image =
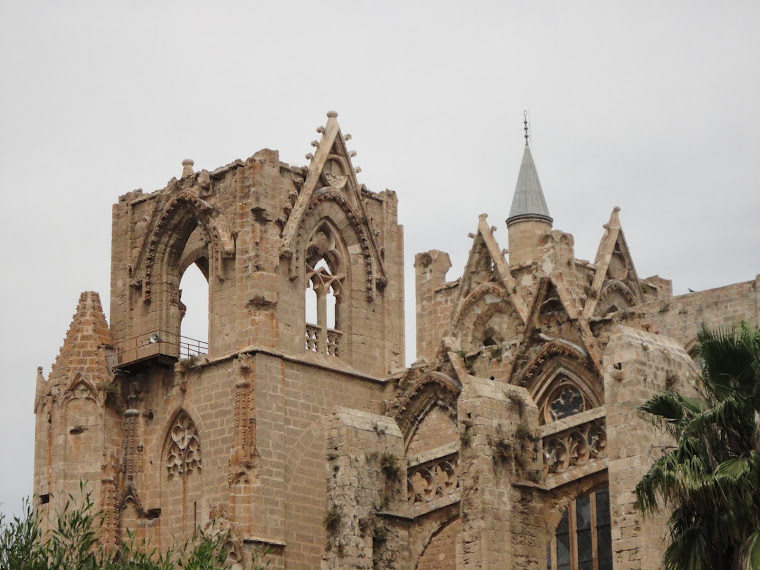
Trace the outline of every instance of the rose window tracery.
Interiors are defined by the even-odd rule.
[[[578,388],[569,384],[565,384],[554,391],[549,402],[549,410],[553,420],[556,420],[576,414],[584,410],[585,405],[583,396]]]
[[[559,374],[551,383],[551,387],[545,392],[545,396],[541,398],[540,411],[540,416],[543,423],[550,423],[579,413],[593,408],[594,404],[588,400],[587,394],[582,390],[576,382],[564,374]]]
[[[169,478],[186,476],[201,469],[201,448],[200,441],[195,424],[187,413],[182,412],[177,416],[169,433],[170,444],[167,454],[167,466]]]

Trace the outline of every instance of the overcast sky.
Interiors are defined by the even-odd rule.
[[[501,246],[507,248],[505,223],[522,155],[522,111],[531,109],[533,152],[554,225],[575,235],[576,257],[593,260],[605,221],[616,204],[640,278],[656,274],[673,279],[676,294],[754,279],[760,270],[760,2],[663,2],[315,2],[48,2],[1,0],[0,5],[0,137],[1,245],[6,257],[0,282],[0,510],[14,513],[32,488],[33,400],[37,365],[48,374],[68,327],[81,290],[98,290],[108,312],[111,204],[132,189],[156,190],[181,173],[181,159],[194,158],[196,169],[212,169],[265,148],[279,149],[282,161],[301,166],[327,110],[336,109],[343,132],[352,134],[360,181],[376,192],[388,188],[398,192],[400,222],[405,226],[407,361],[414,360],[413,253],[436,248],[452,254],[451,280],[460,275],[480,213],[487,212]]]

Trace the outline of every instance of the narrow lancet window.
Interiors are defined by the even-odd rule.
[[[314,234],[307,249],[305,273],[306,283],[305,314],[305,350],[339,357],[342,334],[340,307],[345,277],[342,258],[338,250],[333,230],[329,225],[323,224]]]

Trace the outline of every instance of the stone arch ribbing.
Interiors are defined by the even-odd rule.
[[[168,201],[154,217],[155,222],[152,226],[134,270],[137,275],[141,274],[143,298],[146,302],[151,300],[152,288],[157,267],[163,271],[175,264],[178,273],[180,259],[184,246],[194,229],[200,224],[211,249],[218,232],[212,231],[210,217],[213,209],[210,204],[189,193],[181,193]]]
[[[291,279],[297,278],[299,268],[303,265],[306,245],[313,231],[325,216],[314,216],[315,212],[323,203],[335,203],[343,213],[356,237],[356,241],[360,247],[366,275],[366,291],[368,300],[372,301],[374,294],[374,285],[373,281],[374,275],[370,237],[363,225],[363,221],[355,210],[341,194],[334,190],[325,189],[315,192],[299,226],[295,242],[295,249],[293,262],[291,266]],[[342,239],[346,241],[345,232],[341,232]],[[332,220],[336,226],[340,227],[336,220]],[[314,221],[315,217],[319,218],[315,225]]]
[[[591,408],[603,405],[604,401],[603,387],[592,362],[587,355],[581,352],[570,343],[560,340],[555,340],[545,344],[539,351],[515,376],[513,383],[526,387],[529,391],[533,399],[540,407],[544,399],[551,391],[554,380],[564,374],[577,386],[588,400]]]
[[[494,283],[483,283],[470,292],[458,308],[453,318],[449,334],[457,334],[462,341],[466,338],[470,341],[475,329],[476,322],[485,312],[489,318],[498,312],[503,313],[515,323],[515,334],[524,326],[522,320],[508,293],[500,286]],[[498,297],[499,301],[494,303],[479,315],[472,315],[473,308],[484,301],[489,294]]]
[[[435,406],[442,407],[456,423],[457,400],[461,391],[461,384],[456,380],[440,372],[428,372],[416,381],[407,391],[399,405],[395,417],[397,423],[403,435],[405,448],[407,449],[417,428],[430,410]]]

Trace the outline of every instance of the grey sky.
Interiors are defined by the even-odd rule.
[[[266,147],[278,149],[284,162],[301,165],[326,111],[336,109],[344,132],[352,133],[360,180],[373,190],[396,189],[406,238],[407,360],[414,360],[413,253],[437,247],[452,254],[451,280],[461,273],[480,212],[488,212],[502,247],[507,247],[505,224],[522,154],[522,110],[531,109],[534,157],[555,227],[575,234],[577,257],[592,259],[613,205],[620,206],[623,227],[641,278],[655,273],[673,279],[676,293],[753,279],[760,270],[760,33],[759,2],[374,2],[44,2],[4,0],[0,5],[0,183],[2,198],[0,242],[7,256],[2,270],[0,345],[0,502],[4,511],[18,511],[21,497],[31,492],[35,366],[43,365],[46,375],[64,337],[81,290],[98,290],[107,310],[109,290],[110,207],[119,195],[133,189],[155,190],[180,173],[183,157],[209,170]]]

